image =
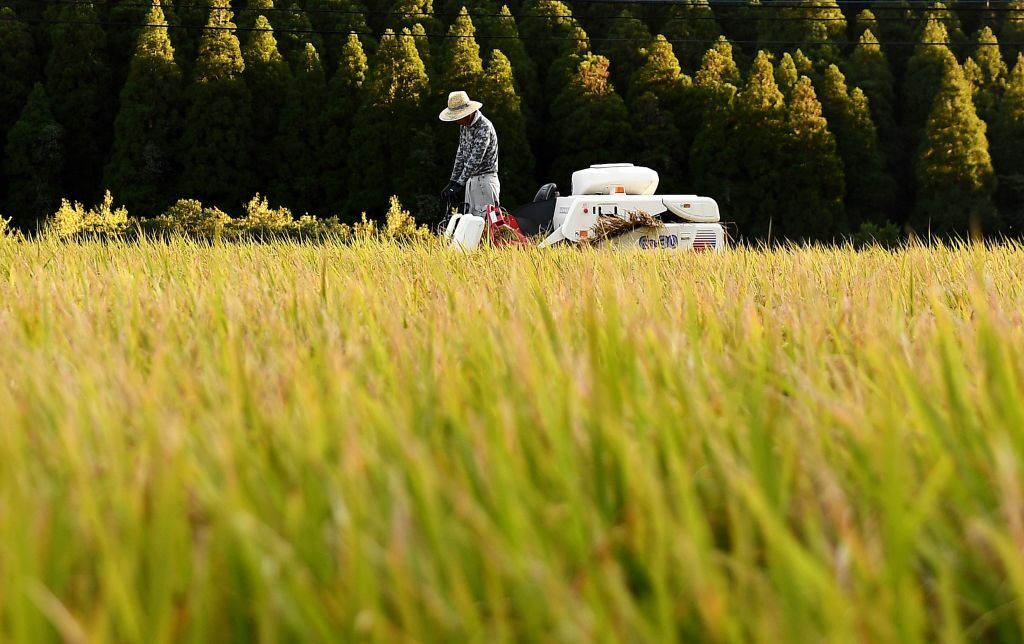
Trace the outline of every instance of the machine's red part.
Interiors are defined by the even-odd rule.
[[[496,206],[488,205],[486,211],[485,216],[487,223],[487,236],[491,244],[497,247],[530,245],[530,241],[522,232],[519,225],[514,216]]]

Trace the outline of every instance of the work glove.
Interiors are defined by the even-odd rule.
[[[450,200],[455,198],[463,191],[463,186],[457,182],[450,180],[448,184],[442,192],[442,198]]]

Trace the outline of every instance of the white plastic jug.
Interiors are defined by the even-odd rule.
[[[459,219],[454,231],[451,244],[466,249],[474,249],[479,246],[485,226],[485,221],[483,217],[468,214],[464,214]]]
[[[448,240],[450,241],[453,237],[454,232],[459,221],[463,215],[461,213],[452,215],[447,224],[444,234],[444,239]]]

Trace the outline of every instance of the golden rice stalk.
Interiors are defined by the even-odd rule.
[[[591,243],[597,243],[626,233],[641,227],[660,227],[664,224],[658,217],[654,216],[643,210],[627,211],[627,218],[610,215],[599,215],[598,221],[589,238],[584,241]]]
[[[493,236],[490,241],[493,243],[499,243],[503,242],[510,243],[516,243],[519,241],[519,237],[515,230],[508,226],[503,225],[496,227],[493,231]]]

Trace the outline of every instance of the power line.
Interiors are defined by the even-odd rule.
[[[97,21],[45,20],[0,18],[0,22],[20,22],[48,26],[56,25],[143,28],[170,29],[189,29],[205,31],[264,32],[275,34],[319,35],[346,35],[369,36],[380,39],[389,34],[366,31],[359,31],[299,29],[266,29],[255,27],[245,27],[209,25],[193,27],[182,25]],[[840,47],[855,46],[860,42],[827,40],[819,42],[810,42],[803,40],[751,40],[727,39],[729,43],[736,45],[778,46],[791,45],[831,45]],[[652,39],[639,38],[583,37],[556,36],[544,39],[545,41],[608,42],[650,43]],[[392,32],[391,36],[436,39],[454,39],[477,38],[473,35]],[[949,42],[890,41],[879,44],[886,46],[951,46]],[[718,42],[718,38],[666,39],[671,44],[703,44],[712,45]],[[536,39],[520,36],[495,35],[480,38],[483,40],[513,40],[528,41]],[[999,43],[977,42],[976,46],[1024,46],[1024,42],[1007,42]]]
[[[827,5],[825,0],[770,0],[754,3],[749,0],[713,0],[706,2],[683,0],[573,0],[574,4],[637,5],[649,4],[662,5],[673,5],[689,8],[712,8],[726,6],[748,7],[754,9],[785,8],[825,8],[842,7],[892,10],[897,9],[909,9],[943,11],[953,11],[976,7],[986,10],[1008,9],[1012,11],[1022,11],[1008,6],[1008,0],[954,0],[953,6],[935,7],[936,0],[904,0],[900,2],[892,0],[830,0]],[[343,13],[401,14],[406,12],[368,10],[364,12],[331,7],[315,7],[296,10],[286,7],[226,9],[235,12],[251,11],[258,13],[270,12],[320,14]],[[112,6],[112,0],[45,0],[50,5],[71,5]],[[202,2],[177,2],[169,6],[166,0],[162,4],[165,8],[182,9],[223,10]],[[118,7],[152,7],[159,3],[154,0],[147,2],[118,3]],[[437,13],[434,15],[458,15],[455,13]]]
[[[794,16],[778,17],[730,16],[723,19],[735,24],[739,22],[744,23],[760,22],[775,23],[857,23],[857,19],[849,19],[844,16],[833,17],[827,16]],[[473,14],[469,17],[478,19],[495,18],[510,18],[516,21],[527,19],[570,19],[579,20],[570,14],[492,14]],[[460,14],[442,14],[427,12],[400,12],[396,11],[382,12],[337,11],[343,15],[385,15],[412,18]],[[667,17],[663,26],[691,21],[719,22],[720,18],[713,16]],[[350,32],[317,29],[303,30],[284,28],[272,28],[273,33],[283,33],[346,34]],[[92,22],[81,22],[81,24],[96,24],[102,26],[151,27],[159,25],[104,21]],[[16,20],[41,25],[63,24],[74,24],[58,19],[43,19],[21,18]],[[905,19],[901,17],[888,17],[882,16],[863,22],[867,24],[876,23],[881,24],[904,23]],[[194,30],[207,28],[209,25],[193,25],[171,24],[167,27],[176,29],[183,28]],[[587,20],[636,19],[628,16],[589,16]],[[51,2],[69,5],[85,5],[93,3],[78,0],[51,0]],[[254,29],[246,27],[236,27],[237,31],[247,32]],[[152,8],[156,2],[133,5]],[[902,45],[909,44],[892,42],[883,44]],[[937,16],[936,19],[943,20],[945,16]],[[809,6],[800,9],[812,10]],[[910,44],[928,44],[915,42]],[[937,8],[928,11],[939,11]],[[952,11],[950,8],[941,11]]]
[[[772,0],[759,4],[752,4],[747,0],[717,0],[710,4],[690,4],[676,0],[573,0],[578,4],[650,4],[667,8],[678,7],[690,9],[740,8],[758,12],[770,10],[818,11],[846,7],[884,11],[917,10],[925,17],[939,14],[939,17],[954,16],[961,11],[979,11],[993,13],[1020,13],[1024,19],[1024,10],[1016,9],[1005,4],[991,7],[990,0],[960,0],[955,7],[935,7],[933,0],[907,0],[905,5],[895,5],[885,1],[867,4],[871,0],[833,0],[836,5],[808,4],[801,0]],[[260,9],[220,9],[197,3],[166,5],[155,0],[145,2],[120,3],[117,8],[151,9],[158,5],[173,10],[194,8],[210,11],[230,11],[237,16],[245,13],[295,15],[302,13],[317,15],[360,15],[412,17],[457,17],[462,14],[449,12],[358,10],[327,7],[295,10],[282,7]],[[470,18],[555,19],[579,19],[579,15],[528,13],[511,14],[469,12]],[[110,4],[88,0],[47,0],[52,5],[95,7],[99,4]],[[804,16],[795,18],[779,18],[779,20],[822,21],[846,21],[845,17]],[[585,17],[589,20],[627,20],[635,18],[616,14]],[[691,20],[717,20],[713,17],[689,16],[685,18],[668,18]],[[876,21],[903,21],[903,17],[876,17]],[[732,21],[744,19],[733,16]],[[756,20],[772,20],[768,18],[756,18]]]
[[[28,19],[1,19],[4,23],[20,21],[45,26],[57,24],[108,27],[185,29],[194,30],[233,30],[239,32],[267,31],[278,34],[313,35],[346,35],[350,33],[378,38],[384,35],[376,32],[322,29],[235,27],[203,25],[168,25],[101,20],[83,21],[26,18]],[[846,17],[815,16],[757,17],[748,15],[725,18],[734,22],[848,22]],[[715,5],[728,5],[749,8],[757,13],[766,8],[788,8],[811,11],[823,8],[789,0],[773,0],[765,4],[751,5],[745,0],[718,0]],[[411,11],[357,11],[327,7],[308,11],[347,15],[385,15],[412,18],[454,14]],[[802,40],[780,41],[748,40],[730,40],[734,44],[773,45],[812,44],[831,44],[837,46],[852,46],[859,43],[830,40],[817,43]],[[511,14],[494,13],[471,16],[476,18],[549,19],[577,19],[570,14]],[[648,42],[647,39],[631,38],[552,36],[543,39],[547,41]],[[575,0],[581,2],[629,4],[638,2],[695,7],[711,7],[707,4],[682,4],[677,0]],[[881,43],[886,46],[931,46],[950,45],[944,42],[888,41]],[[692,20],[717,21],[715,16],[668,17],[665,25]],[[92,6],[109,3],[85,0],[49,0],[53,4]],[[669,39],[669,42],[684,44],[713,44],[717,39]],[[435,39],[464,38],[473,37],[454,34],[409,34],[414,37],[425,37]],[[152,8],[161,3],[155,0],[117,5],[121,7]],[[175,8],[194,7],[236,13],[230,9],[211,8],[207,5],[182,3]],[[883,16],[867,23],[905,22],[903,18]],[[505,39],[532,40],[521,36],[481,36],[482,40]],[[938,8],[931,6],[924,10],[927,15],[939,12],[954,12],[952,8]],[[289,9],[252,9],[256,14],[274,11],[296,13]],[[589,16],[590,20],[597,19],[627,18],[624,16]],[[966,3],[981,3],[987,0],[960,0]],[[888,1],[874,5],[880,9],[885,9]],[[907,0],[907,4],[925,2],[928,0]],[[1017,43],[998,43],[1005,46],[1017,46]],[[833,0],[838,4],[845,4],[849,0]],[[1001,7],[997,10],[1014,10],[1007,7]],[[979,46],[995,44],[978,42]]]
[[[335,8],[305,9],[295,10],[283,7],[254,9],[227,9],[237,15],[248,13],[268,15],[279,14],[297,15],[303,13],[310,15],[360,15],[389,16],[458,17],[461,13],[444,12],[363,10]],[[166,9],[179,10],[188,8],[214,10],[207,5],[195,4],[178,4],[171,6],[152,0],[148,2],[119,3],[118,8],[128,8],[151,9],[158,5]],[[470,13],[470,17],[500,17],[517,19],[524,17],[551,18],[574,18],[570,15],[532,14]],[[69,6],[94,6],[99,3],[88,0],[49,0],[50,4]],[[628,19],[617,14],[600,17],[604,19]],[[215,9],[221,12],[225,9]]]
[[[807,6],[807,0],[768,0],[756,4],[746,0],[714,0],[710,2],[692,3],[682,0],[573,0],[574,4],[666,5],[674,5],[692,7],[706,7],[731,6],[750,7],[756,9],[767,8],[775,6]],[[827,5],[821,0],[816,0],[820,3],[815,8],[849,7],[861,9],[865,8],[894,9],[918,9],[923,10],[934,9],[935,0],[905,0],[901,2],[890,0],[831,0]],[[1003,5],[1009,4],[1004,0],[954,0],[953,5],[965,8],[975,5],[980,5],[985,9],[994,1],[998,1]]]

